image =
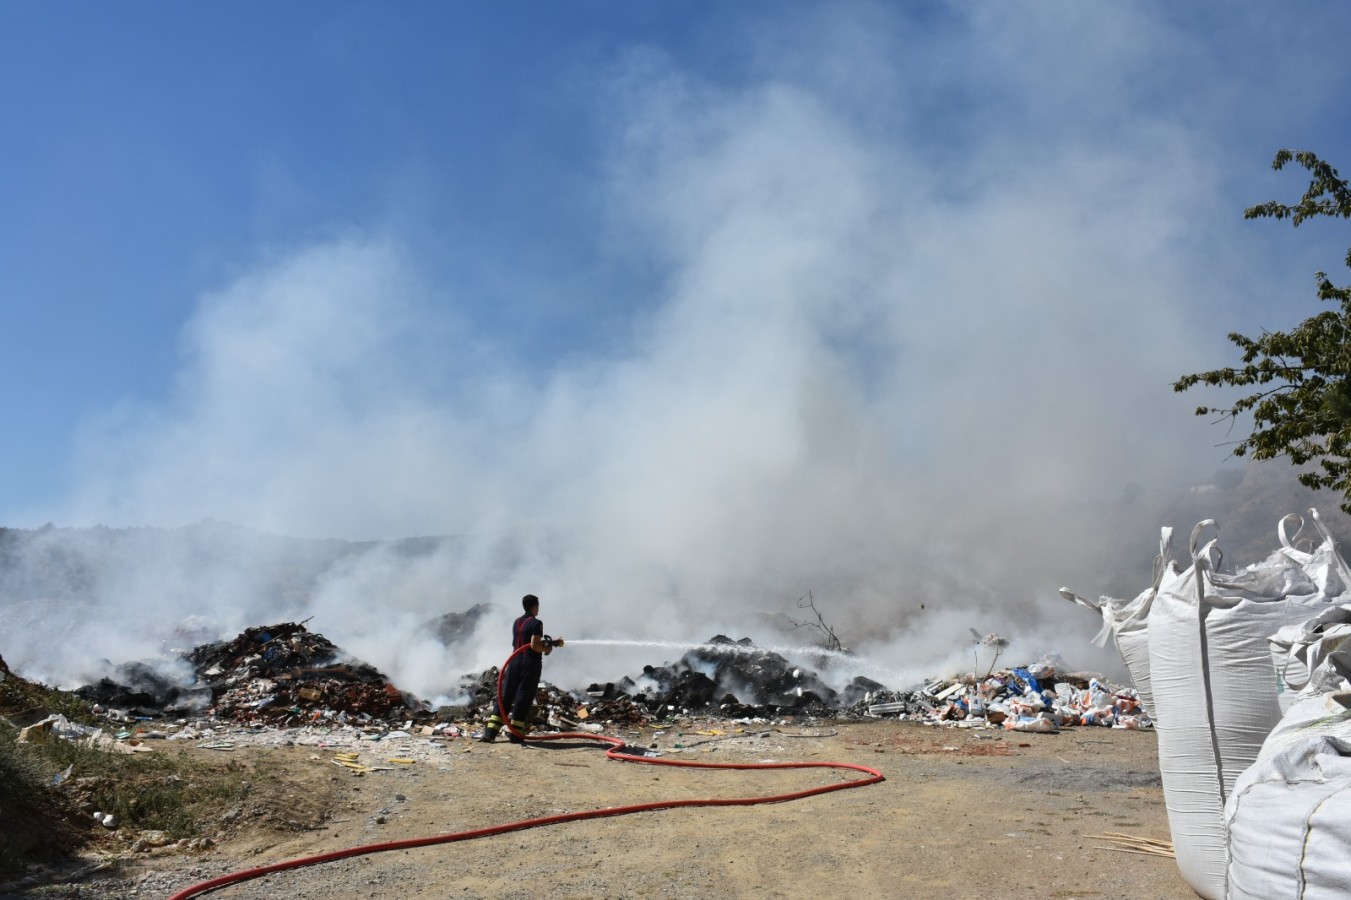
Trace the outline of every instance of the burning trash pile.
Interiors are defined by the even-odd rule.
[[[250,628],[232,639],[200,645],[182,655],[193,671],[194,683],[185,688],[175,678],[139,661],[121,665],[111,675],[75,691],[81,698],[93,702],[108,718],[120,721],[144,721],[168,715],[207,715],[241,724],[291,725],[401,720],[419,703],[396,688],[383,674],[368,664],[348,660],[338,647],[323,636],[309,631],[302,622]]]
[[[306,630],[304,623],[285,623],[277,625],[247,629],[232,640],[199,646],[187,654],[200,682],[211,689],[211,710],[218,718],[273,724],[306,724],[323,720],[339,721],[381,719],[403,715],[418,703],[398,690],[384,675],[368,664],[344,661],[338,648],[324,637]]]
[[[667,666],[644,666],[642,673],[612,682],[591,684],[580,697],[542,683],[536,709],[536,721],[565,729],[577,727],[582,720],[618,725],[632,725],[684,715],[702,715],[729,718],[770,718],[780,716],[834,717],[843,706],[884,685],[858,676],[840,693],[824,683],[816,672],[795,665],[778,653],[755,646],[749,637],[736,641],[719,634]],[[470,697],[469,712],[484,718],[491,713],[498,670],[492,669],[461,684]]]
[[[936,680],[910,691],[894,691],[875,681],[858,675],[840,692],[828,686],[816,672],[793,664],[778,653],[755,646],[748,637],[735,641],[719,634],[666,667],[645,666],[639,676],[590,685],[582,697],[542,683],[536,708],[536,726],[588,730],[597,724],[632,726],[689,715],[763,720],[789,716],[816,718],[867,718],[890,717],[963,727],[990,726],[1028,732],[1055,732],[1067,727],[1092,726],[1139,729],[1153,726],[1136,691],[1092,677],[1057,673],[1052,662],[947,680]],[[482,719],[491,714],[498,670],[491,669],[461,684],[470,699],[466,712]]]
[[[118,666],[110,676],[105,676],[95,683],[79,687],[74,692],[81,698],[110,710],[116,710],[129,719],[143,719],[156,718],[164,714],[188,714],[205,708],[211,701],[211,689],[199,685],[184,687],[175,678],[144,662],[129,662]]]
[[[786,715],[829,716],[861,695],[884,686],[865,678],[854,678],[842,695],[824,683],[816,672],[794,665],[778,653],[755,646],[749,637],[736,641],[719,634],[705,644],[690,651],[675,663],[664,667],[645,666],[639,678],[626,677],[608,689],[611,694],[627,695],[654,715],[666,712],[703,712],[733,717]],[[588,692],[605,691],[607,686],[592,686]]]
[[[777,718],[898,718],[962,727],[985,726],[1050,733],[1070,726],[1151,727],[1137,692],[1093,678],[1058,674],[1051,662],[927,683],[908,691],[895,691],[872,679],[856,675],[840,690],[829,685],[821,675],[745,638],[736,640],[718,634],[670,664],[644,666],[640,673],[572,692],[542,681],[534,712],[534,728],[599,732],[607,727],[632,727],[689,716],[765,721]],[[107,717],[123,722],[146,721],[168,715],[211,718],[240,725],[286,727],[311,726],[411,727],[450,722],[482,722],[493,712],[498,682],[497,667],[460,679],[461,704],[437,709],[400,690],[371,665],[350,660],[337,646],[301,622],[249,628],[232,639],[203,644],[182,654],[195,680],[187,687],[145,663],[130,663],[77,693],[100,706]],[[822,669],[834,664],[832,657],[821,655]]]

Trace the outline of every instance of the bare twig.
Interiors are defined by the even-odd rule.
[[[825,621],[823,615],[816,607],[812,593],[808,592],[805,596],[799,598],[797,604],[798,609],[810,609],[817,621],[799,621],[790,619],[792,631],[803,627],[810,627],[820,632],[824,639],[824,645],[827,650],[837,652],[845,649],[842,643],[831,626]]]
[[[991,633],[982,637],[979,632],[972,628],[970,630],[974,638],[974,645],[973,654],[975,658],[975,664],[972,677],[982,681],[990,676],[998,659],[1002,652],[1010,643],[1007,639],[996,633]],[[994,654],[984,676],[977,676],[979,665],[979,649],[983,646],[994,647]]]

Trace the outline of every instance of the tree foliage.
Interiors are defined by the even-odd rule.
[[[1256,389],[1228,407],[1199,406],[1195,414],[1233,420],[1250,412],[1253,431],[1233,448],[1233,456],[1268,459],[1285,456],[1298,468],[1316,462],[1298,475],[1300,482],[1313,489],[1330,488],[1343,495],[1342,509],[1351,513],[1351,286],[1337,287],[1321,270],[1316,276],[1318,298],[1337,305],[1308,318],[1289,331],[1264,332],[1256,339],[1232,332],[1228,337],[1242,352],[1242,365],[1182,376],[1173,386],[1179,393],[1199,384]],[[1312,178],[1302,198],[1294,206],[1273,201],[1246,209],[1245,218],[1289,219],[1294,227],[1313,217],[1351,218],[1351,190],[1335,169],[1309,151],[1280,150],[1272,165],[1278,171],[1293,161],[1305,168]],[[1350,249],[1344,262],[1351,268]]]

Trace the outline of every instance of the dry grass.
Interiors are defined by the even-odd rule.
[[[191,758],[184,750],[124,755],[79,742],[50,737],[40,741],[18,742],[19,722],[30,722],[58,712],[74,722],[95,724],[88,704],[73,694],[34,684],[5,671],[0,661],[0,806],[6,813],[0,820],[0,881],[16,878],[32,863],[52,865],[78,851],[110,840],[108,832],[93,821],[92,811],[112,813],[125,828],[164,831],[173,839],[195,836],[219,819],[222,810],[242,801],[264,773],[248,771],[234,761],[205,762]]]

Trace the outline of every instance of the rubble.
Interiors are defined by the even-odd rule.
[[[404,694],[381,673],[366,663],[346,661],[338,648],[321,635],[308,631],[303,623],[286,623],[247,629],[233,640],[198,646],[186,656],[193,665],[199,682],[211,690],[211,712],[218,717],[237,721],[288,724],[326,720],[346,721],[350,716],[364,721],[401,716],[419,707],[418,701]]]
[[[111,674],[90,685],[81,686],[75,690],[77,696],[106,708],[119,709],[132,718],[151,719],[163,715],[200,709],[208,705],[212,695],[208,688],[196,686],[184,687],[177,681],[144,662],[129,662],[116,667]]]
[[[834,716],[839,708],[870,690],[881,689],[883,685],[864,678],[855,678],[842,694],[825,684],[816,672],[794,665],[780,654],[756,646],[748,637],[736,641],[718,634],[704,644],[688,652],[676,663],[663,667],[645,666],[639,678],[628,677],[604,686],[604,702],[627,698],[656,717],[676,711],[719,714],[729,717],[789,715]],[[593,685],[588,694],[602,686]]]
[[[957,727],[1000,727],[1016,731],[1051,732],[1078,726],[1149,728],[1137,692],[1093,677],[1057,673],[1057,661],[935,680],[905,691],[859,676],[837,691],[821,675],[751,641],[717,635],[672,662],[573,692],[542,681],[531,728],[561,731],[628,729],[695,716],[750,722],[810,719],[893,717]],[[145,663],[120,666],[111,677],[79,690],[82,697],[96,702],[95,710],[122,729],[112,729],[120,743],[144,746],[156,739],[198,738],[214,749],[231,750],[227,726],[330,729],[351,727],[372,736],[406,734],[422,737],[467,735],[493,712],[499,674],[496,667],[460,678],[461,703],[436,709],[397,688],[374,667],[348,658],[339,648],[301,622],[249,628],[232,639],[203,644],[182,654],[196,681],[185,688]]]
[[[94,704],[94,710],[111,721],[132,725],[169,717],[208,715],[224,720],[248,724],[281,725],[354,721],[358,723],[406,718],[410,712],[423,709],[421,703],[398,689],[373,666],[348,659],[331,641],[305,628],[305,623],[284,623],[247,629],[231,640],[203,644],[183,653],[182,658],[191,668],[193,683],[187,686],[154,666],[139,662],[125,663],[94,684],[79,688],[75,693]]]
[[[1113,684],[1090,674],[1058,673],[1059,660],[1047,659],[1031,665],[929,682],[912,690],[895,691],[867,678],[856,678],[839,693],[824,683],[818,673],[796,666],[777,653],[756,646],[747,637],[735,642],[719,634],[670,665],[644,667],[640,675],[588,686],[583,694],[572,694],[542,682],[536,706],[534,727],[574,730],[597,727],[634,727],[691,716],[762,722],[790,718],[824,719],[892,717],[959,727],[996,727],[1023,732],[1053,733],[1063,728],[1092,726],[1125,729],[1152,728],[1135,689]],[[466,711],[479,719],[491,714],[496,682],[496,668],[461,683],[471,700]]]
[[[1150,719],[1143,712],[1136,690],[1115,685],[1091,676],[1068,674],[1060,676],[1050,667],[1042,666],[1036,676],[1026,667],[997,671],[982,679],[974,676],[932,682],[909,692],[874,691],[844,711],[851,718],[891,716],[934,723],[1000,726],[1009,730],[1050,733],[1069,727],[1093,726],[1138,729],[1153,727]]]

